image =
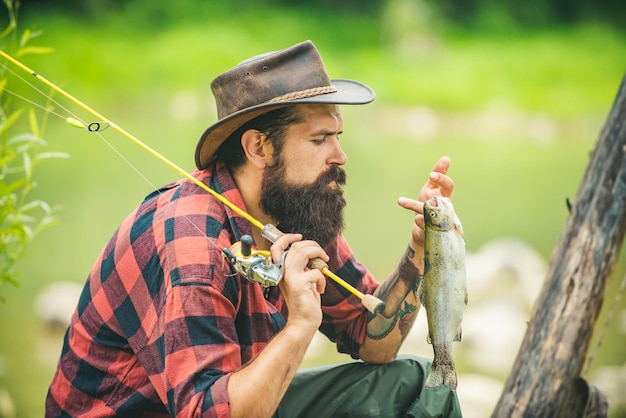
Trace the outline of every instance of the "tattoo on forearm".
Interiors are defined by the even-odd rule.
[[[370,321],[367,327],[367,336],[372,339],[376,340],[380,340],[384,338],[391,333],[395,326],[398,320],[398,314],[396,313],[390,318],[378,318],[377,323],[372,322],[371,319],[372,315],[370,313]]]
[[[400,333],[403,340],[408,334],[417,315],[417,311],[418,307],[414,305],[409,303],[405,299],[404,307],[398,312]]]
[[[411,327],[417,314],[418,307],[406,301],[407,296],[411,291],[416,295],[421,277],[419,270],[411,260],[415,256],[415,252],[409,245],[397,268],[388,279],[380,285],[378,297],[386,303],[386,309],[382,314],[377,316],[371,315],[368,320],[367,333],[368,337],[374,339],[383,339],[392,332],[398,322],[402,338],[404,339]],[[401,306],[404,300],[404,307]]]
[[[415,258],[415,252],[409,244],[406,250],[404,256],[403,256],[398,269],[398,275],[403,282],[407,283],[411,287],[417,280],[419,276],[419,271],[411,259]]]

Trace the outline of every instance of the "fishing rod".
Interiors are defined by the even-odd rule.
[[[70,117],[66,119],[67,123],[75,127],[86,128],[92,133],[101,130],[100,124],[106,124],[139,147],[193,183],[213,196],[236,213],[246,219],[254,226],[261,230],[262,236],[273,243],[285,234],[272,224],[264,224],[180,167],[121,127],[64,90],[29,68],[0,49],[0,55],[56,92],[81,108],[99,120],[86,126],[77,119]],[[309,260],[308,268],[320,270],[326,276],[333,280],[340,286],[361,300],[364,307],[374,315],[380,314],[385,308],[384,302],[370,294],[364,294],[332,272],[324,261],[319,258]],[[243,260],[248,268],[241,268],[237,270],[248,278],[247,274],[253,271],[265,274],[263,270],[267,270],[269,276],[275,276],[267,261],[272,257],[266,252],[257,251],[252,252],[245,243],[242,251],[237,251],[234,255],[232,249],[225,249],[224,253],[229,262]],[[280,275],[274,280],[257,280],[263,285],[277,285]],[[267,260],[261,263],[250,263],[249,257],[261,257]],[[261,266],[261,270],[251,270],[253,266]]]

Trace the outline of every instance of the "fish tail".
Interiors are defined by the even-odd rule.
[[[434,352],[434,360],[426,379],[425,386],[428,388],[432,388],[444,385],[448,387],[452,390],[455,390],[457,386],[457,376],[453,360],[449,350],[451,345],[445,343],[437,346],[433,346]]]
[[[433,364],[426,379],[425,387],[432,388],[444,385],[448,387],[452,390],[456,390],[457,386],[457,375],[455,369],[453,365],[447,365],[437,364],[433,363]]]

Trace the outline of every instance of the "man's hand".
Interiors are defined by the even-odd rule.
[[[411,245],[413,249],[424,246],[424,203],[435,195],[439,196],[448,197],[452,194],[454,183],[452,179],[446,175],[450,165],[450,159],[444,156],[438,160],[429,176],[429,178],[420,191],[416,200],[404,197],[398,198],[398,204],[402,207],[414,211],[416,214],[411,235]]]
[[[252,361],[233,373],[228,381],[229,410],[232,417],[269,416],[274,412],[292,380],[322,320],[321,301],[320,294],[324,292],[326,281],[320,270],[311,270],[306,267],[310,259],[319,257],[328,262],[328,257],[321,247],[313,241],[302,241],[302,234],[283,234],[270,248],[274,263],[284,262],[283,278],[280,282],[279,286],[289,311],[287,323],[281,331],[277,333]]]
[[[322,321],[321,300],[320,295],[325,292],[326,280],[321,270],[309,269],[307,265],[311,259],[320,258],[326,262],[330,259],[316,241],[302,241],[302,234],[284,234],[270,248],[274,262],[282,260],[284,264],[283,278],[279,284],[282,293],[289,310],[288,322],[295,325],[299,324],[317,330]],[[287,254],[283,258],[283,254],[288,250]]]

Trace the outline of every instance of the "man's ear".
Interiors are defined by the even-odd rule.
[[[264,169],[268,165],[271,160],[273,149],[265,134],[255,129],[249,129],[242,134],[241,141],[242,147],[248,160],[255,166],[260,169]]]

